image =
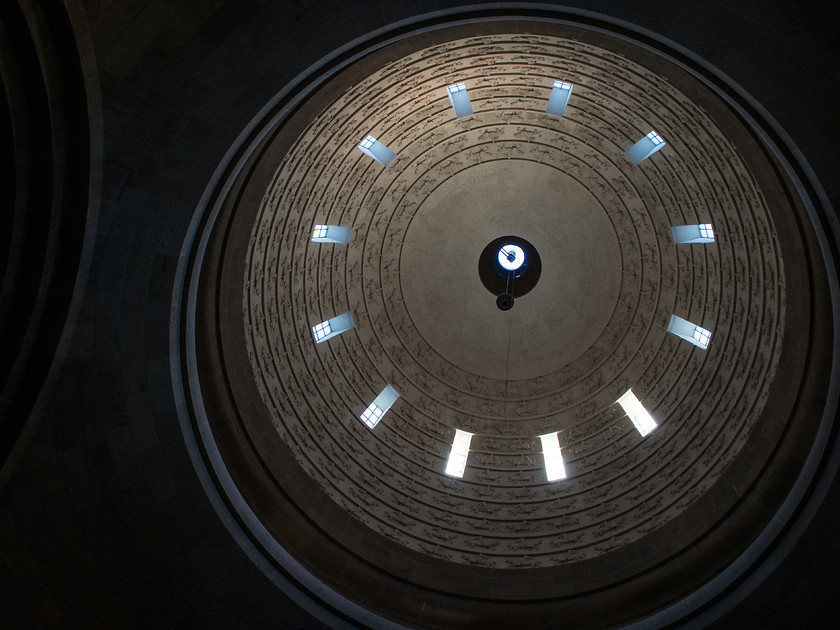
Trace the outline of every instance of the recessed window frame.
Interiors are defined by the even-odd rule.
[[[397,155],[383,143],[369,133],[360,143],[357,148],[363,153],[386,167],[391,164]]]
[[[713,332],[674,314],[672,314],[667,331],[689,342],[703,350],[707,350],[709,346],[712,333]]]
[[[312,331],[316,344],[322,343],[335,336],[354,328],[355,324],[351,312],[347,312],[319,323],[312,327]]]
[[[711,223],[671,226],[672,236],[675,244],[702,244],[715,242],[714,230]]]
[[[631,420],[634,426],[642,437],[649,435],[658,425],[650,414],[633,392],[631,388],[626,391],[616,402],[621,406],[625,413]]]
[[[643,137],[625,152],[627,156],[633,163],[638,164],[647,159],[652,155],[666,146],[666,142],[660,133],[652,130]]]
[[[547,481],[556,481],[565,479],[567,475],[562,455],[562,450],[560,446],[558,432],[539,435],[541,442]]]
[[[559,117],[563,116],[571,96],[572,91],[574,87],[573,84],[560,80],[554,80],[546,109],[547,114]]]
[[[446,475],[458,478],[462,478],[465,471],[473,435],[472,433],[458,429],[456,429],[456,433],[453,439],[452,445],[445,469]]]
[[[345,244],[350,242],[353,228],[349,227],[330,225],[323,225],[319,224],[314,226],[311,238],[311,242],[322,243],[339,244],[343,243]]]
[[[368,406],[362,413],[359,418],[369,429],[373,430],[398,398],[401,395],[388,383],[376,398]]]
[[[461,82],[448,86],[446,90],[451,104],[455,112],[456,118],[461,118],[473,114],[473,110],[468,92],[465,83]]]

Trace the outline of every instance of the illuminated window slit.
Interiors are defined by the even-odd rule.
[[[456,434],[453,440],[452,447],[445,471],[447,475],[460,478],[464,475],[472,434],[456,428]]]
[[[617,401],[631,420],[642,437],[646,436],[657,427],[656,423],[638,399],[633,393],[630,388],[626,393],[621,396]]]
[[[541,441],[547,478],[547,481],[553,481],[566,478],[566,473],[558,437],[558,433],[555,432],[539,436]]]

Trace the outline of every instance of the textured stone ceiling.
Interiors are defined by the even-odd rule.
[[[707,492],[749,439],[765,406],[783,336],[784,270],[769,207],[743,157],[709,115],[666,78],[612,51],[555,36],[499,34],[465,38],[425,48],[385,65],[332,100],[307,126],[277,168],[253,223],[242,296],[245,337],[254,379],[277,433],[306,474],[351,517],[408,549],[463,564],[497,568],[547,567],[595,558],[667,525]],[[487,242],[506,233],[528,238],[540,252],[544,268],[538,286],[507,313],[499,311],[477,277],[477,257]],[[569,479],[546,484],[538,434],[558,430]],[[660,426],[643,440],[614,401],[631,386]],[[475,433],[464,479],[442,473],[456,427]],[[360,423],[359,414],[388,382],[402,395],[373,432]],[[712,331],[711,346],[705,352],[665,331],[672,312]],[[669,226],[713,222],[718,240],[710,245],[674,245]],[[312,340],[312,325],[350,309],[357,327],[318,346]],[[637,167],[623,151],[653,128],[667,140],[667,147]],[[544,113],[553,79],[575,84],[569,106],[561,119]],[[350,245],[310,243],[313,224],[353,226]],[[387,169],[356,149],[369,132],[398,154]],[[475,114],[456,120],[444,88],[465,81]]]

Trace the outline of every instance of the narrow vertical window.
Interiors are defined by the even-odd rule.
[[[687,243],[710,243],[715,241],[713,229],[711,224],[701,224],[697,225],[693,225],[671,226],[674,242],[678,244]]]
[[[539,436],[542,444],[547,481],[553,481],[566,478],[565,468],[559,444],[558,433],[556,432]]]
[[[644,437],[657,427],[656,423],[638,399],[633,393],[630,388],[626,393],[621,396],[617,401],[631,420],[642,437]]]
[[[573,88],[572,84],[563,81],[555,80],[552,88],[546,112],[549,114],[560,117],[564,114],[567,105]]]
[[[708,348],[712,331],[710,331],[682,318],[672,314],[668,327],[668,331],[704,350]]]
[[[472,114],[473,111],[469,97],[464,83],[459,83],[447,87],[447,93],[451,103],[455,111],[456,117],[459,118]]]
[[[312,242],[327,243],[349,243],[352,232],[352,228],[348,227],[335,226],[331,225],[315,225],[313,229],[312,238]]]
[[[455,435],[445,471],[447,475],[462,478],[464,473],[468,456],[472,435],[471,433],[456,429]]]
[[[397,155],[385,145],[377,140],[372,135],[368,135],[358,146],[358,149],[384,166],[388,166]]]
[[[369,406],[365,410],[360,417],[361,421],[372,430],[397,399],[400,395],[389,385],[386,386]]]
[[[666,145],[665,141],[657,132],[651,131],[630,148],[626,151],[626,155],[636,164],[638,164],[652,155]]]
[[[340,315],[315,325],[312,329],[314,338],[317,343],[321,343],[354,327],[354,322],[351,314],[349,311]]]

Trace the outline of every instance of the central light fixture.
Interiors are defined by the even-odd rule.
[[[481,281],[487,290],[497,297],[496,304],[501,311],[509,311],[514,305],[514,299],[526,294],[536,285],[541,273],[541,260],[536,248],[527,240],[519,236],[509,235],[494,239],[484,248],[479,258],[478,270]]]
[[[525,253],[522,248],[514,244],[504,244],[499,250],[498,255],[498,261],[502,268],[509,271],[515,271],[521,267],[525,261]]]
[[[478,259],[478,275],[485,288],[496,297],[496,306],[503,311],[508,311],[513,308],[514,299],[526,294],[537,284],[543,266],[536,248],[520,236],[507,235],[492,239],[482,251]]]

